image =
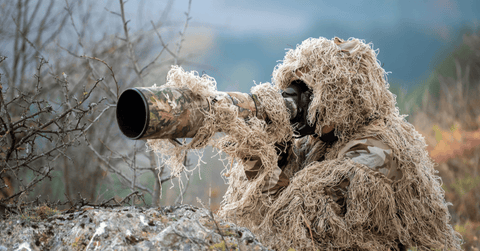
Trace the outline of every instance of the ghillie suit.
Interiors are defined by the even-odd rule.
[[[188,88],[199,95],[208,98],[210,106],[203,124],[191,142],[185,145],[174,146],[167,140],[149,140],[148,145],[158,153],[162,154],[173,167],[173,172],[178,175],[184,168],[181,162],[187,150],[202,148],[209,143],[229,155],[231,166],[225,174],[230,182],[218,215],[251,229],[268,245],[278,250],[294,249],[300,250],[401,250],[413,246],[421,250],[430,249],[460,250],[460,237],[449,224],[450,217],[439,177],[435,175],[434,164],[427,154],[424,138],[398,113],[394,96],[388,89],[385,73],[376,58],[376,54],[371,45],[354,38],[346,41],[338,39],[306,39],[298,48],[288,51],[282,63],[275,68],[273,74],[274,86],[267,83],[253,87],[252,91],[261,101],[262,107],[257,107],[267,118],[238,118],[238,107],[219,101],[214,79],[187,72],[175,66],[168,74],[166,86]],[[304,114],[305,121],[316,133],[296,139],[296,125],[291,125],[281,91],[300,81],[309,89],[311,100]],[[214,132],[223,131],[224,137],[214,140]],[[324,128],[334,128],[330,132],[322,134]]]
[[[230,170],[229,187],[219,214],[250,228],[264,238],[263,242],[281,251],[290,247],[299,250],[398,250],[407,247],[416,247],[420,250],[435,248],[449,250],[460,250],[460,238],[449,224],[450,217],[439,177],[435,175],[434,164],[428,155],[423,137],[400,115],[395,105],[394,95],[389,91],[384,71],[377,60],[375,51],[368,45],[357,39],[347,40],[318,38],[306,40],[296,48],[288,51],[282,63],[274,69],[273,78],[276,88],[285,89],[295,80],[302,80],[313,92],[313,98],[308,108],[308,122],[314,127],[317,134],[276,144],[281,153],[276,169],[264,168],[261,159],[256,156],[244,154],[243,161]],[[322,127],[334,126],[333,135],[322,135]],[[263,172],[272,173],[265,176]]]

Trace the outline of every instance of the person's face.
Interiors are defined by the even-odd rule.
[[[301,92],[300,87],[299,87],[296,85],[290,85],[289,87],[285,89],[282,93],[283,98],[289,98],[293,100],[297,106],[298,107],[299,107],[301,98]]]
[[[292,82],[290,86],[282,91],[282,96],[286,99],[288,98],[294,101],[297,107],[297,116],[289,121],[292,123],[296,124],[297,132],[302,136],[314,134],[314,126],[309,126],[307,122],[307,115],[308,107],[310,103],[311,92],[308,88],[303,81],[296,80]]]

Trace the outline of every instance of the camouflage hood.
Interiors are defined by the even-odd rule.
[[[347,137],[356,131],[362,126],[375,119],[387,117],[396,112],[395,103],[395,98],[389,90],[385,72],[376,57],[377,51],[373,50],[372,45],[355,38],[351,38],[346,41],[336,38],[331,40],[322,37],[318,38],[310,38],[304,41],[294,49],[288,51],[282,63],[278,64],[273,71],[273,82],[280,89],[286,89],[292,81],[301,80],[313,91],[313,98],[308,110],[308,122],[311,126],[315,125],[317,134],[321,136],[321,127],[335,125],[336,133],[341,139]]]

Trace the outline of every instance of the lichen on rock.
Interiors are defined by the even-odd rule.
[[[143,208],[133,207],[103,208],[83,207],[73,212],[58,213],[44,218],[27,218],[16,215],[8,218],[0,222],[0,250],[224,250],[228,248],[243,250],[267,250],[248,229],[216,218],[209,210],[188,205],[179,205],[160,208]]]

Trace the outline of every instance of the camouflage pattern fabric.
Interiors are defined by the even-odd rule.
[[[343,148],[339,152],[339,156],[344,156],[348,158],[357,163],[367,166],[375,171],[379,172],[383,174],[393,182],[400,180],[403,176],[401,172],[398,168],[398,164],[393,157],[391,148],[386,145],[381,141],[374,138],[365,138],[351,141]]]
[[[280,188],[288,186],[289,182],[289,179],[282,170],[281,168],[277,167],[271,176],[265,178],[264,182],[264,186],[262,190],[262,194],[270,195],[275,194]],[[249,180],[254,179],[257,175],[262,169],[262,163],[259,157],[253,157],[244,159],[245,174]],[[286,158],[286,156],[280,155],[279,163],[281,162],[281,158]]]
[[[401,171],[399,170],[397,161],[393,158],[392,149],[378,139],[371,137],[353,140],[346,144],[339,152],[338,158],[348,158],[355,162],[366,166],[371,169],[384,175],[393,182],[400,180],[403,176]],[[266,178],[264,182],[264,186],[262,192],[267,195],[273,195],[283,188],[289,185],[289,177],[283,171],[283,166],[290,150],[279,155],[279,167],[275,170],[271,176]],[[342,207],[345,203],[345,196],[348,190],[349,180],[345,179],[338,186],[326,188],[326,193],[331,196],[333,200]],[[256,177],[256,176],[262,168],[262,164],[260,158],[256,157],[244,158],[243,162],[246,176],[250,180]]]

